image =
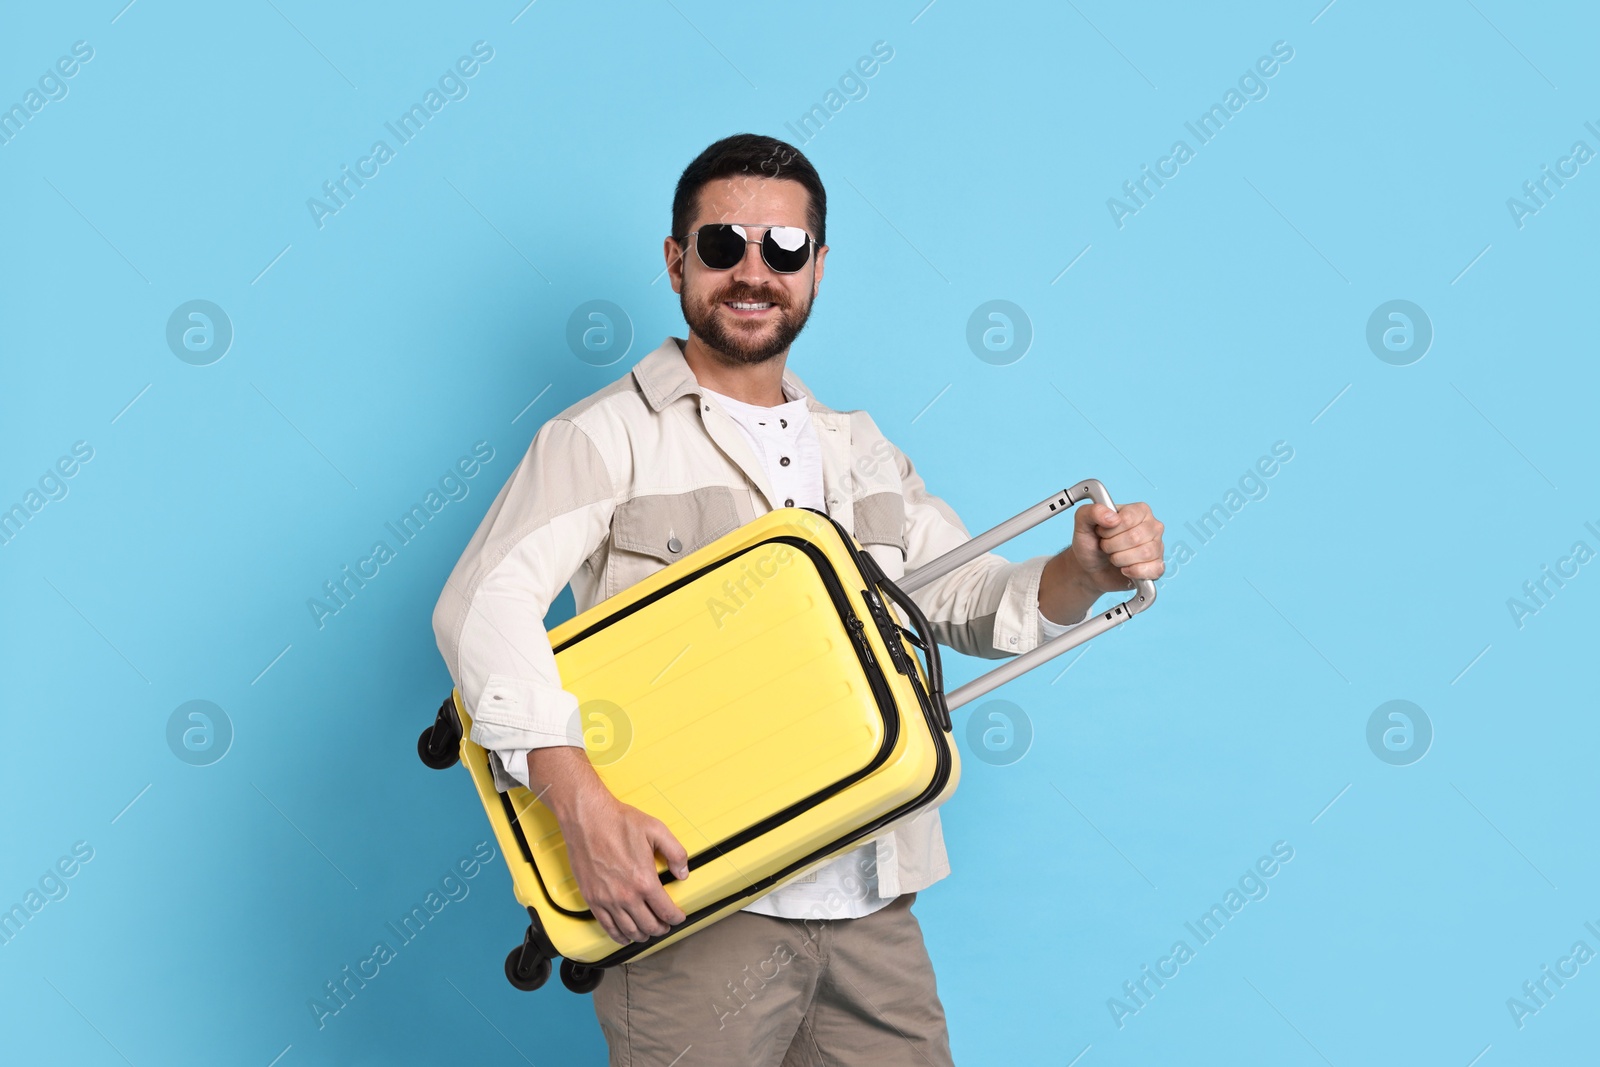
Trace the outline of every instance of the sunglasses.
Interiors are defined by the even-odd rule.
[[[709,223],[680,237],[673,237],[682,245],[688,236],[694,236],[698,258],[709,270],[729,270],[743,259],[747,244],[760,244],[762,260],[775,272],[784,274],[795,273],[801,270],[809,260],[812,240],[804,229],[791,226],[769,226],[759,243],[749,239],[747,228],[742,224]]]

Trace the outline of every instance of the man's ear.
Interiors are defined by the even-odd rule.
[[[815,265],[814,271],[813,294],[812,299],[815,300],[824,272],[824,260],[829,246],[823,245],[817,248],[814,255]]]
[[[666,268],[674,292],[681,292],[681,285],[683,269],[683,247],[669,235],[664,240],[664,257],[666,261]]]

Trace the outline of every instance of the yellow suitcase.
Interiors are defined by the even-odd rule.
[[[554,815],[525,788],[497,792],[485,750],[468,739],[472,719],[455,691],[417,742],[423,763],[442,770],[460,760],[470,772],[531,923],[523,940],[506,958],[507,979],[523,990],[542,986],[559,956],[563,983],[577,993],[592,991],[608,966],[644,957],[748,904],[766,891],[851,848],[889,824],[944,801],[956,788],[960,764],[951,733],[950,711],[1137,614],[1155,600],[1154,583],[1139,581],[1130,600],[945,695],[938,648],[910,593],[1084,498],[1112,506],[1101,483],[1091,479],[1058,493],[893,583],[840,524],[819,510],[789,507],[768,512],[548,631],[563,686],[578,698],[586,750],[600,780],[620,799],[662,820],[688,851],[690,876],[678,881],[657,858],[658,876],[687,919],[664,935],[624,946],[610,940],[581,898]],[[902,626],[887,604],[899,605],[912,628]]]

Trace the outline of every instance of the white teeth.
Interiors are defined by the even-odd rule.
[[[768,308],[773,306],[769,303],[730,302],[734,308],[742,310],[755,310]]]

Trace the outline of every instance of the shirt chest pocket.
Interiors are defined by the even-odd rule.
[[[853,503],[854,536],[861,545],[885,545],[897,549],[902,561],[906,558],[908,548],[905,533],[906,516],[904,498],[899,492],[879,491],[857,498]]]
[[[665,566],[682,558],[741,525],[733,488],[725,486],[707,486],[684,492],[639,495],[615,507],[611,525],[611,547],[605,595],[615,594]]]

